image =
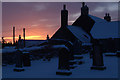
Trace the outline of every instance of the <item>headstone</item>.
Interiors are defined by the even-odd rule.
[[[74,55],[73,50],[73,46],[72,42],[68,41],[65,43],[65,46],[69,49],[70,55],[69,59],[72,60],[74,60],[74,56],[72,55]]]
[[[98,40],[96,40],[93,45],[93,64],[91,68],[91,69],[102,70],[106,69],[106,67],[104,65],[103,60],[103,56],[102,49],[100,45]]]
[[[77,39],[74,43],[73,47],[74,59],[76,59],[77,63],[76,61],[77,64],[82,64],[84,62],[79,59],[82,59],[83,57],[81,54],[81,48],[82,50],[81,46],[82,48],[81,44],[82,45],[80,41],[78,40]]]
[[[24,71],[22,58],[22,52],[19,50],[17,50],[16,53],[16,63],[14,71],[19,72]]]
[[[79,40],[75,40],[74,45],[73,43],[73,48],[74,54],[79,55],[81,55],[81,48],[82,50],[81,46],[82,48],[81,44],[82,45],[80,41]]]
[[[65,45],[69,50],[69,65],[70,69],[74,69],[76,66],[73,65],[76,64],[76,60],[75,62],[74,58],[73,45],[73,43],[69,41],[68,40],[65,44]]]
[[[73,69],[78,66],[74,65],[78,63],[77,62],[76,60],[69,60],[69,65],[70,69]]]
[[[83,64],[83,61],[81,59],[84,57],[81,55],[74,55],[74,57],[76,61],[76,62],[78,65]]]
[[[69,62],[69,57],[70,57],[68,48],[62,48],[61,50],[60,48],[59,55],[59,60],[58,71],[55,73],[58,75],[71,75],[73,73],[70,71]]]
[[[23,59],[23,66],[29,67],[30,65],[31,67],[31,63],[30,56],[29,52],[23,52],[23,57],[22,55]]]

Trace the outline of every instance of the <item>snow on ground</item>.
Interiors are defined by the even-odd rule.
[[[24,51],[32,51],[41,49],[45,47],[46,46],[35,46],[31,47],[28,48],[26,46],[24,49],[20,49],[18,50]],[[6,48],[0,49],[0,52],[5,53],[12,53],[17,51],[17,49],[16,49],[13,47],[10,47]]]
[[[107,57],[107,55],[110,56],[111,55],[112,56],[116,56],[117,53],[104,53]]]
[[[104,56],[104,63],[107,69],[103,71],[93,70],[90,69],[90,68],[92,65],[92,59],[90,59],[88,54],[83,54],[83,55],[84,58],[81,60],[85,62],[81,65],[77,65],[77,67],[76,68],[71,70],[72,71],[72,75],[68,76],[60,75],[56,75],[56,71],[58,71],[58,58],[52,58],[50,62],[41,60],[32,61],[32,66],[30,67],[25,67],[24,66],[25,70],[24,72],[14,72],[13,70],[15,65],[11,65],[3,66],[3,71],[2,75],[4,75],[1,77],[6,78],[117,78],[118,76],[118,58],[116,57],[110,57]]]
[[[6,47],[2,49],[0,49],[0,52],[5,53],[11,53],[16,51],[17,50],[13,47]]]

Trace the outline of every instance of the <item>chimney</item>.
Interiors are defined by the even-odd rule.
[[[85,2],[82,2],[82,7],[86,6],[85,5]]]
[[[15,27],[13,27],[13,44],[15,44]]]
[[[68,10],[66,10],[66,5],[63,5],[63,10],[61,10],[61,27],[66,27],[68,24]]]
[[[105,20],[109,22],[111,21],[111,17],[109,13],[106,13],[104,17]]]
[[[64,10],[66,10],[66,5],[62,5],[64,6],[63,9]]]
[[[81,11],[81,15],[88,15],[89,13],[89,9],[87,5],[86,6],[85,2],[82,3]]]
[[[111,22],[111,17],[109,13],[108,14],[108,22]]]
[[[25,46],[25,28],[23,28],[23,36],[24,40],[23,38],[24,42],[24,48]]]

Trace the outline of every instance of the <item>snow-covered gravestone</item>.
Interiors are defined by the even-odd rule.
[[[80,45],[82,45],[80,41],[76,40],[73,45],[73,47],[74,59],[76,59],[78,63],[78,64],[82,64],[83,62],[80,60],[78,60],[83,58],[84,57],[80,54],[82,54],[81,51],[82,47],[81,49],[82,46]]]
[[[69,62],[69,56],[70,58],[69,49],[65,47],[63,48],[61,48],[59,52],[59,60],[58,71],[56,71],[56,75],[71,75],[73,73],[70,71]]]
[[[93,64],[91,68],[91,69],[102,70],[106,69],[106,67],[104,65],[103,59],[103,55],[101,45],[100,45],[98,40],[95,40],[93,44]]]
[[[23,56],[23,66],[24,66],[28,67],[31,66],[30,56],[29,52],[25,52],[24,50],[23,54],[22,58]]]
[[[81,55],[82,54],[81,51],[82,47],[81,49],[82,45],[82,43],[78,40],[76,40],[73,45],[73,51],[75,55]]]
[[[77,66],[73,65],[76,64],[76,60],[74,60],[74,56],[73,47],[73,43],[69,41],[65,43],[65,45],[69,50],[69,65],[70,69],[73,69]]]
[[[15,71],[19,72],[24,71],[22,58],[22,52],[19,50],[17,50],[16,53],[16,63],[14,71]]]

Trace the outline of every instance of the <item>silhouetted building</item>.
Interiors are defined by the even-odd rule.
[[[115,51],[120,50],[120,48],[118,44],[120,44],[120,40],[118,33],[118,25],[119,21],[111,21],[111,17],[108,12],[107,14],[106,12],[106,14],[104,18],[104,19],[94,16],[90,15],[89,13],[89,9],[85,3],[83,1],[81,9],[81,14],[75,21],[72,25],[68,25],[68,10],[66,9],[66,5],[63,5],[63,10],[61,10],[61,26],[55,33],[51,38],[52,41],[54,39],[59,40],[57,39],[61,40],[65,40],[70,41],[73,43],[77,42],[76,44],[82,45],[83,44],[89,43],[93,43],[94,39],[98,39],[103,47],[102,46],[103,50],[104,51],[111,52]],[[42,44],[40,43],[47,41],[45,40],[25,40],[26,47],[27,46],[34,46]],[[49,37],[47,34],[47,39],[48,41]],[[114,48],[111,47],[115,46],[114,47]]]
[[[85,5],[84,1],[82,4],[81,12],[81,16],[79,17],[78,18],[72,25],[74,26],[78,26],[82,28],[84,30],[90,35],[89,33],[92,28],[92,26],[93,26],[95,22],[89,15],[89,7],[88,9],[87,5]]]
[[[81,13],[80,17],[77,17],[79,18],[74,21],[72,25],[67,25],[68,19],[67,19],[68,14],[65,6],[64,4],[64,8],[61,12],[61,26],[51,38],[52,39],[64,39],[70,41],[74,43],[76,40],[80,40],[78,41],[83,44],[85,43],[89,43],[93,41],[95,39],[97,39],[102,43],[100,44],[105,47],[103,47],[104,51],[106,50],[110,51],[110,49],[112,49],[111,51],[115,51],[119,49],[119,46],[116,44],[120,44],[120,38],[118,36],[118,25],[119,21],[111,21],[111,17],[108,12],[107,14],[106,12],[106,17],[105,15],[104,19],[94,16],[90,15],[89,13],[89,9],[85,3],[83,1],[81,9]],[[109,45],[113,45],[113,43],[115,48],[114,49]],[[112,38],[112,44],[110,39],[110,38]],[[105,45],[107,44],[107,48]]]
[[[110,21],[112,22],[108,22],[96,23],[93,27],[90,33],[91,33],[94,39],[98,39],[102,45],[103,47],[104,52],[117,52],[115,51],[120,50],[120,45],[119,47],[120,43],[119,33],[118,35],[119,32],[118,29],[118,24],[119,26],[120,21]]]
[[[73,42],[77,40],[79,40],[79,42],[89,43],[90,41],[90,36],[85,30],[80,27],[78,26],[80,25],[74,25],[68,26],[68,10],[67,12],[66,7],[64,4],[63,9],[62,11],[61,9],[61,26],[58,30],[51,38],[52,39],[63,39]],[[86,11],[84,9],[89,10],[85,8],[84,8],[81,10]],[[77,23],[79,23],[79,21],[74,21]],[[87,16],[85,15],[80,15],[83,16]],[[85,13],[87,12],[88,14],[87,10]]]

